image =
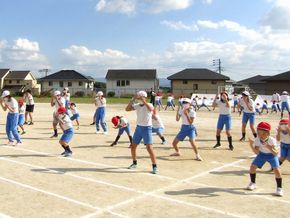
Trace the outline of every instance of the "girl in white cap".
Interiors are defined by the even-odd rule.
[[[242,97],[239,103],[238,108],[243,107],[242,127],[242,139],[241,137],[240,141],[245,141],[246,130],[246,126],[249,120],[251,130],[255,138],[257,137],[257,134],[254,126],[255,124],[255,105],[254,101],[250,98],[250,94],[248,91],[244,91],[243,93],[242,91]]]
[[[178,145],[179,141],[183,141],[186,137],[188,137],[191,145],[196,155],[196,160],[201,161],[203,160],[198,152],[198,148],[195,142],[196,133],[195,135],[195,127],[193,123],[195,118],[196,118],[196,113],[190,105],[191,101],[189,98],[184,98],[182,102],[182,109],[179,105],[176,116],[176,121],[180,121],[180,117],[182,120],[182,124],[181,129],[175,138],[172,144],[175,150],[175,153],[174,153],[169,156],[180,156],[181,154],[179,150]]]
[[[12,97],[11,96],[9,91],[8,90],[4,90],[6,91],[3,91],[1,101],[0,99],[1,106],[4,111],[8,111],[6,125],[6,133],[8,137],[8,145],[13,145],[14,143],[14,138],[17,142],[16,146],[17,145],[21,145],[22,144],[20,136],[17,130],[18,121],[19,117],[18,108],[18,102]]]
[[[97,94],[95,101],[95,104],[97,108],[96,111],[95,121],[96,127],[96,132],[97,134],[101,133],[100,130],[99,124],[101,124],[103,131],[104,131],[103,134],[108,134],[107,127],[105,119],[106,111],[106,98],[104,98],[103,93],[102,91],[98,91]]]
[[[59,122],[58,116],[58,112],[57,112],[60,107],[65,107],[65,99],[61,96],[61,92],[57,90],[56,90],[53,95],[51,99],[51,107],[55,107],[55,109],[53,113],[53,125],[54,133],[51,138],[56,137],[58,137],[57,126]]]
[[[152,174],[156,174],[158,170],[157,168],[156,159],[153,149],[152,142],[152,113],[154,108],[152,104],[146,102],[147,94],[145,91],[139,91],[136,96],[134,96],[132,100],[129,103],[126,108],[126,111],[131,111],[136,110],[137,116],[137,124],[133,137],[133,139],[131,147],[131,154],[133,162],[128,168],[133,169],[137,167],[137,153],[136,155],[137,144],[138,146],[143,138],[144,143],[149,154],[151,159],[152,165]],[[134,103],[136,99],[140,103]]]
[[[285,109],[288,113],[289,115],[289,95],[287,91],[283,91],[281,97],[281,118],[282,120],[284,111]]]

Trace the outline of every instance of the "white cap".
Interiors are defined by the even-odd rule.
[[[288,95],[288,92],[287,91],[283,91],[282,94],[284,95]]]
[[[67,87],[65,87],[64,90],[69,90],[69,88]]]
[[[184,98],[183,97],[182,102],[191,103],[191,100],[188,98]]]
[[[10,95],[10,91],[6,90],[4,92],[3,90],[2,96],[3,98]]]
[[[246,96],[250,96],[250,93],[248,91],[245,91],[241,93]]]
[[[57,90],[54,92],[54,96],[61,95],[61,92]]]
[[[97,96],[103,96],[103,92],[102,91],[98,91],[97,94]]]
[[[147,93],[144,91],[139,91],[138,93],[137,91],[137,96],[142,97],[148,98],[147,97]]]

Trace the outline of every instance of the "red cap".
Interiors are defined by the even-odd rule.
[[[66,108],[62,107],[61,106],[58,110],[59,115],[61,113],[65,113],[66,112]]]
[[[269,123],[265,122],[260,122],[257,127],[257,129],[269,131],[271,130],[271,125]]]
[[[290,120],[288,119],[283,119],[281,120],[280,120],[279,124],[286,124],[290,125]]]
[[[119,122],[119,119],[117,117],[113,117],[111,120],[115,127],[116,126],[117,126]]]
[[[24,100],[23,99],[19,99],[18,102],[19,104],[23,104],[24,102]]]

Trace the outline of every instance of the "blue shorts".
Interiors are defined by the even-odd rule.
[[[285,158],[290,158],[290,144],[286,144],[281,142],[280,147],[280,157]]]
[[[273,155],[272,153],[268,153],[270,154],[260,152],[256,157],[252,163],[252,164],[257,166],[258,168],[262,168],[263,166],[266,162],[270,163],[270,164],[272,168],[277,168],[281,165],[279,163],[279,159],[277,155]]]
[[[231,128],[231,116],[230,114],[226,115],[220,114],[218,119],[217,128],[218,129],[224,130],[223,129],[224,125],[226,126],[226,130],[230,130]]]
[[[264,106],[263,104],[262,109],[268,110],[268,108],[265,104]]]
[[[238,101],[234,101],[234,107],[238,106]]]
[[[18,121],[18,126],[23,126],[25,121],[24,114],[19,114]]]
[[[77,113],[75,114],[71,117],[69,118],[73,121],[74,120],[79,120],[80,116],[80,115],[81,114]]]
[[[145,145],[152,145],[152,126],[141,126],[137,125],[133,136],[133,144],[137,144],[136,145],[140,144],[141,140],[143,139]]]
[[[289,111],[289,106],[288,102],[282,102],[281,106],[281,110],[284,111],[284,110]]]
[[[244,112],[243,114],[242,121],[243,124],[247,124],[248,120],[252,126],[255,122],[255,113],[248,113]]]
[[[167,102],[167,105],[168,107],[173,106],[173,102]]]
[[[73,128],[72,128],[65,130],[63,134],[64,135],[62,135],[60,140],[66,142],[64,143],[69,143],[71,140],[74,134]]]
[[[129,124],[125,127],[123,127],[119,128],[118,133],[119,137],[120,136],[124,133],[124,131],[128,134],[126,135],[130,135],[130,125]]]
[[[161,100],[156,100],[155,103],[155,105],[160,106],[161,104]]]
[[[156,133],[156,134],[161,136],[163,134],[163,130],[165,129],[162,128],[152,128],[152,133]]]
[[[178,133],[176,137],[179,141],[182,141],[186,138],[184,137],[189,137],[189,139],[195,139],[196,134],[195,133],[196,129],[194,125],[184,125],[184,123],[181,127],[181,129],[179,133]]]
[[[277,111],[277,106],[276,105],[272,105],[271,109],[274,111]]]

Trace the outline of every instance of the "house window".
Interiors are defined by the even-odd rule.
[[[68,82],[68,87],[72,87],[72,82]]]
[[[212,82],[211,80],[211,84],[213,84],[213,85],[218,83],[216,82],[218,81],[213,80]]]
[[[60,87],[63,87],[64,86],[63,81],[60,81],[59,84]]]
[[[117,87],[118,87],[122,86],[119,84],[121,84],[120,80],[117,80],[117,84],[116,82]]]
[[[128,80],[126,80],[126,86],[130,86],[130,81]]]
[[[79,86],[83,86],[83,82],[81,81],[79,81]]]
[[[125,86],[126,83],[125,80],[122,80],[121,82],[121,86]]]
[[[9,84],[13,83],[12,82],[12,80],[9,80]]]
[[[193,90],[198,90],[198,84],[193,84]]]
[[[183,80],[182,83],[184,84],[188,84],[188,81],[187,80]]]
[[[20,80],[17,80],[17,84],[20,84]]]
[[[49,81],[48,84],[49,86],[53,86],[53,82],[51,81]]]

